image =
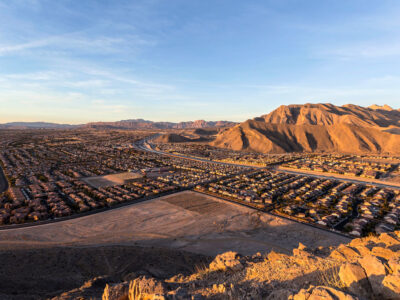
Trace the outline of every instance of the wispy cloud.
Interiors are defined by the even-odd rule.
[[[348,43],[351,45],[344,46],[340,46],[333,48],[323,50],[317,53],[318,56],[338,58],[341,59],[355,59],[384,58],[386,59],[400,56],[400,42],[393,42],[393,41],[389,43],[387,42],[379,43],[375,42],[371,43],[356,43],[358,44]]]
[[[11,55],[17,54],[29,50],[45,48],[48,50],[62,51],[63,50],[83,52],[90,53],[98,53],[105,54],[120,53],[128,51],[133,51],[137,49],[141,46],[150,46],[155,44],[155,41],[146,40],[136,35],[128,35],[116,38],[107,36],[93,37],[94,38],[85,37],[74,34],[67,34],[65,35],[48,37],[31,41],[20,43],[8,43],[10,44],[0,43],[0,56]],[[73,56],[74,52],[70,52]]]

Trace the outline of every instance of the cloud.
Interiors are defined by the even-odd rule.
[[[22,43],[0,43],[0,56],[11,55],[15,55],[19,53],[26,53],[27,50],[41,49],[57,54],[61,51],[68,51],[69,55],[74,55],[75,51],[81,55],[83,53],[101,53],[102,55],[109,54],[123,53],[132,55],[136,51],[143,46],[153,46],[156,44],[155,40],[148,40],[134,34],[123,35],[118,37],[104,36],[90,37],[81,32],[77,33],[70,33],[62,35],[49,36],[44,38],[40,38]]]
[[[375,42],[371,44],[360,44],[338,47],[331,49],[326,49],[316,54],[320,56],[330,57],[334,57],[342,59],[355,59],[362,58],[366,59],[371,58],[391,58],[400,56],[400,42],[380,43]]]
[[[6,55],[12,53],[20,52],[26,50],[30,50],[28,49],[43,47],[49,44],[50,41],[47,39],[42,39],[44,40],[40,40],[23,43],[14,45],[0,45],[0,56]]]

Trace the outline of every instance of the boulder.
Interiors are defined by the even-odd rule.
[[[289,258],[286,254],[278,253],[274,251],[271,251],[268,255],[268,260],[272,261],[273,262],[283,261]]]
[[[218,270],[224,271],[228,269],[230,269],[234,271],[239,271],[243,269],[244,267],[240,260],[241,257],[242,256],[235,252],[230,251],[225,253],[217,255],[214,260],[210,263],[209,267],[210,271],[220,271]]]
[[[366,274],[371,285],[373,291],[375,295],[379,295],[381,293],[382,281],[386,274],[386,268],[382,261],[375,256],[371,255],[368,255],[358,260],[359,263],[364,270]]]
[[[400,245],[400,241],[398,236],[396,234],[392,233],[383,233],[379,236],[379,240],[385,244],[387,246]]]
[[[312,255],[309,251],[308,249],[304,244],[300,243],[299,244],[298,248],[293,249],[293,255],[296,256],[304,258],[308,258],[313,256]]]
[[[390,249],[377,246],[377,247],[372,248],[371,254],[378,257],[383,258],[387,260],[392,259],[390,258],[395,257],[395,253],[391,250]]]
[[[360,253],[360,256],[364,256],[369,255],[371,254],[371,250],[365,246],[363,245],[359,245],[354,248]]]
[[[382,294],[385,300],[386,299],[391,299],[395,300],[396,299],[400,299],[400,275],[388,275],[383,279],[382,284]]]
[[[400,275],[400,256],[398,255],[397,255],[388,260],[388,265],[391,270],[393,275]]]
[[[319,287],[311,287],[307,290],[303,289],[297,294],[292,297],[291,299],[296,300],[356,300],[360,299],[349,294],[343,292],[334,288],[322,286],[317,286]]]
[[[352,263],[346,263],[340,267],[339,274],[340,279],[346,287],[348,291],[363,298],[369,298],[372,293],[372,289],[364,270],[360,265]]]
[[[360,257],[360,253],[354,248],[342,244],[335,250],[331,253],[330,257],[337,260],[342,261],[353,261],[357,260],[358,257]]]
[[[311,294],[311,290],[310,292],[311,286],[308,290],[304,289],[302,289],[296,294],[289,298],[291,300],[304,300],[309,299],[309,298]]]

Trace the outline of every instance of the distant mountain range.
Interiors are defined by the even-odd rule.
[[[184,122],[175,123],[171,122],[157,122],[149,121],[141,119],[135,119],[133,120],[124,120],[116,122],[103,122],[89,123],[83,126],[91,128],[114,129],[180,129],[197,128],[220,127],[227,127],[236,125],[238,123],[227,121],[208,121],[200,120]]]
[[[125,120],[113,122],[96,122],[79,125],[62,124],[42,122],[15,122],[0,124],[0,128],[7,129],[66,129],[83,128],[106,129],[180,129],[197,128],[220,127],[227,127],[236,125],[238,123],[227,121],[208,121],[200,120],[176,123],[170,122],[156,122],[140,119],[134,119],[132,120]]]
[[[76,128],[80,126],[80,125],[61,124],[44,122],[12,122],[8,123],[0,124],[0,129],[65,129]]]
[[[221,131],[211,144],[218,147],[227,148],[235,150],[248,150],[266,153],[281,153],[297,151],[307,151],[353,153],[381,153],[400,154],[400,110],[393,109],[388,106],[378,106],[364,107],[353,105],[336,106],[331,104],[306,104],[302,105],[283,105],[266,115],[246,121],[230,128]]]

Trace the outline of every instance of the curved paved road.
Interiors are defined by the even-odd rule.
[[[173,154],[156,150],[153,149],[149,143],[148,145],[148,140],[154,139],[154,138],[158,136],[158,134],[153,136],[148,139],[142,140],[132,145],[135,147],[141,150],[154,153],[156,154],[174,157],[203,162],[218,164],[222,165],[239,167],[248,168],[255,168],[253,169],[265,168],[263,167],[245,165],[230,163],[211,160],[188,156],[181,154]]]

